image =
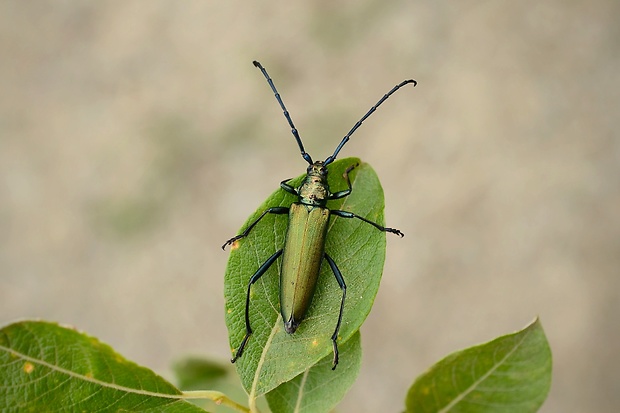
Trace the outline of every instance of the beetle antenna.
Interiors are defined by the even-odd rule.
[[[306,153],[300,137],[298,132],[276,88],[272,80],[268,74],[265,68],[257,61],[253,61],[254,66],[260,69],[267,81],[269,85],[274,93],[275,97],[282,109],[283,113],[289,124],[291,128],[291,132],[295,138],[298,145],[300,149],[302,157],[310,164],[314,163],[313,162],[311,156],[307,153]]]
[[[412,83],[414,87],[417,83],[414,79],[410,79],[404,81],[397,85],[393,88],[378,101],[352,128],[343,138],[342,140],[335,150],[333,154],[324,161],[324,165],[327,165],[333,162],[344,145],[348,142],[350,137],[375,110],[386,100],[394,93],[399,89],[407,84]]]

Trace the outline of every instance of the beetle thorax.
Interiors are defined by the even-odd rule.
[[[307,174],[304,180],[298,189],[300,200],[301,203],[306,205],[325,206],[330,193],[327,181],[327,168],[324,166],[322,161],[316,161],[307,168]]]

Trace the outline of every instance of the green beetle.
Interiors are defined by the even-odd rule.
[[[272,207],[267,209],[240,234],[226,241],[222,249],[240,239],[246,237],[261,219],[268,214],[288,214],[289,218],[284,247],[276,252],[266,260],[250,278],[248,285],[245,307],[245,321],[246,333],[232,360],[233,364],[242,354],[252,333],[249,317],[250,295],[251,286],[263,275],[278,258],[282,256],[280,272],[280,310],[283,318],[285,331],[290,334],[294,333],[304,318],[313,298],[323,258],[328,263],[342,291],[342,296],[338,318],[334,332],[331,338],[333,346],[333,357],[332,370],[338,365],[338,352],[337,339],[342,319],[346,293],[346,285],[343,277],[335,262],[325,251],[325,243],[330,216],[359,219],[382,231],[404,236],[398,229],[384,227],[351,212],[340,210],[331,210],[326,207],[327,201],[343,198],[351,194],[352,188],[348,173],[358,165],[352,165],[345,171],[344,176],[348,188],[334,193],[330,191],[327,180],[328,171],[327,166],[333,162],[350,137],[361,125],[388,97],[407,84],[417,85],[414,80],[406,80],[397,85],[381,98],[353,127],[344,137],[331,156],[322,161],[313,161],[310,155],[305,152],[300,136],[272,80],[262,65],[255,60],[253,64],[260,69],[275,95],[300,149],[302,157],[309,163],[304,181],[296,189],[285,180],[280,183],[282,189],[298,197],[298,202],[293,203],[290,207]]]

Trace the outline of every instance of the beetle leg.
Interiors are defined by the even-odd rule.
[[[250,279],[248,284],[245,308],[245,319],[246,333],[235,355],[230,362],[235,363],[238,358],[242,356],[243,351],[252,333],[249,317],[249,313],[250,295],[251,287],[264,274],[277,259],[282,254],[283,250],[280,249],[265,261],[254,274]]]
[[[351,212],[340,210],[330,210],[331,214],[344,218],[357,218],[367,223],[372,225],[376,228],[384,232],[389,232],[397,235],[403,238],[404,234],[400,230],[392,228],[384,227],[378,224]]]
[[[227,245],[230,245],[239,239],[246,237],[253,228],[267,213],[278,214],[288,214],[290,208],[286,207],[271,207],[263,212],[260,216],[245,229],[241,234],[234,237],[225,242],[222,246],[223,251]]]
[[[332,370],[334,370],[338,363],[338,350],[337,343],[338,335],[342,320],[344,306],[346,294],[346,285],[343,278],[341,273],[336,264],[330,256],[326,254],[324,256],[331,268],[340,287],[342,291],[342,298],[339,313],[337,324],[334,332],[331,338],[333,345],[333,354],[334,354]]]
[[[299,196],[299,194],[296,189],[287,183],[287,182],[291,180],[293,178],[289,178],[291,179],[287,179],[282,181],[281,180],[280,187],[287,192],[291,193],[292,195]]]
[[[359,164],[356,163],[348,167],[344,173],[343,176],[347,183],[348,187],[348,189],[331,194],[328,198],[329,200],[333,200],[342,198],[348,196],[352,191],[352,187],[349,176],[348,175],[353,169],[359,165]]]

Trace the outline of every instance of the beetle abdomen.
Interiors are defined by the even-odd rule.
[[[280,275],[280,306],[286,332],[290,334],[294,333],[304,318],[313,297],[324,256],[325,241],[330,211],[326,208],[293,203],[289,211],[289,221],[282,260]]]

